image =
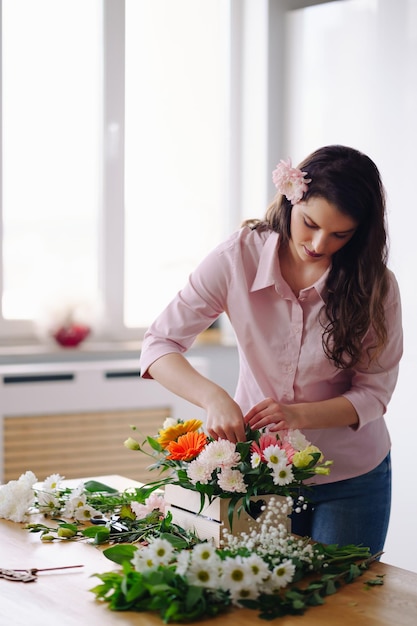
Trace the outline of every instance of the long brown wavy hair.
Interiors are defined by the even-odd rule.
[[[326,285],[327,291],[326,302],[321,315],[323,349],[328,358],[340,369],[350,368],[363,361],[362,342],[367,332],[372,329],[374,340],[368,359],[376,358],[386,342],[387,334],[384,312],[384,302],[388,289],[387,260],[388,255],[385,192],[378,169],[372,160],[364,154],[354,149],[336,144],[317,149],[298,166],[311,180],[302,200],[306,201],[312,197],[320,197],[337,206],[340,212],[353,218],[359,225],[350,241],[332,256],[332,262]],[[290,224],[292,205],[284,196],[278,195],[269,207],[263,220],[247,220],[245,224],[260,230],[272,229],[280,234],[283,242],[288,242],[291,237]]]

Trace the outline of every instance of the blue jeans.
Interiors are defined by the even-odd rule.
[[[369,547],[372,555],[383,550],[389,522],[391,503],[391,466],[390,453],[381,464],[371,471],[358,477],[332,483],[303,488],[302,493],[308,501],[307,511],[292,514],[292,532],[303,537],[307,536],[319,543],[344,545],[353,544]]]

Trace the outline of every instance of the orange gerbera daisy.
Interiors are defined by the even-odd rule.
[[[204,433],[188,432],[185,434],[180,436],[177,441],[172,441],[167,445],[167,449],[170,453],[167,458],[172,460],[189,461],[193,459],[203,450],[207,443],[207,437]]]
[[[180,422],[163,430],[159,430],[159,435],[157,439],[158,442],[165,450],[170,442],[177,441],[180,436],[185,434],[189,432],[193,432],[198,430],[202,425],[202,420],[192,419],[184,422]]]

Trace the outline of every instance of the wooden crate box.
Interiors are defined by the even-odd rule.
[[[243,509],[239,516],[236,510],[239,506],[235,507],[231,530],[228,518],[228,511],[229,499],[216,498],[209,504],[208,499],[200,512],[201,502],[200,493],[174,485],[165,485],[165,494],[166,509],[172,513],[173,522],[188,530],[194,530],[200,539],[213,539],[216,546],[219,546],[223,533],[223,529],[226,529],[234,535],[238,535],[243,532],[248,532],[259,523]],[[278,496],[265,495],[251,498],[252,503],[262,501],[267,503],[271,497],[278,498]],[[290,519],[287,518],[287,530],[290,530]],[[258,519],[262,520],[262,512]]]

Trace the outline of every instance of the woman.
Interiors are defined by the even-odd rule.
[[[214,438],[226,438],[234,442],[245,440],[245,425],[272,430],[298,429],[334,463],[329,476],[319,476],[307,494],[310,504],[307,512],[293,515],[293,532],[324,543],[365,544],[375,553],[383,549],[388,526],[391,496],[390,437],[383,417],[396,384],[402,349],[401,305],[397,281],[387,266],[387,252],[384,191],[376,165],[364,154],[345,146],[327,146],[314,152],[297,168],[281,160],[272,176],[278,192],[263,220],[251,220],[210,253],[190,276],[189,281],[148,330],[144,339],[141,357],[142,377],[155,379],[175,393],[206,410],[206,431]],[[240,359],[239,378],[234,400],[226,391],[194,370],[183,354],[201,331],[207,328],[223,311],[228,315],[235,333]]]

